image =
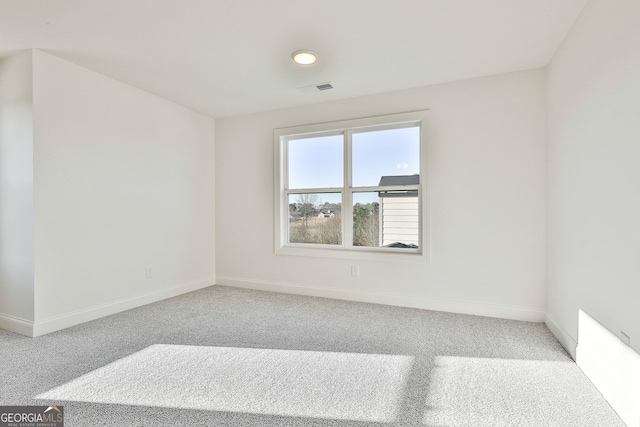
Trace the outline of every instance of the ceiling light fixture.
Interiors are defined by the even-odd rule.
[[[297,50],[292,53],[291,57],[297,64],[304,65],[310,65],[316,62],[317,59],[316,54],[308,50]]]

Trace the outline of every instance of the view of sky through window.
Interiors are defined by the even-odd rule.
[[[288,143],[289,177],[289,189],[317,188],[335,188],[343,186],[343,156],[344,152],[342,135],[327,136],[299,139],[292,139]]]
[[[420,170],[419,133],[419,127],[404,128],[356,133],[352,137],[352,171],[353,175],[352,182],[353,187],[378,186],[382,176],[408,175],[419,174]]]
[[[353,171],[353,187],[378,186],[381,176],[411,175],[420,173],[420,127],[415,127],[354,133],[352,141]],[[332,135],[319,137],[289,140],[289,188],[334,188],[343,186],[344,151],[342,135]]]
[[[352,187],[373,187],[378,186],[383,176],[411,175],[420,174],[420,127],[413,127],[352,133]],[[289,189],[337,188],[342,187],[344,174],[344,146],[343,135],[332,135],[288,140],[289,178]],[[373,202],[374,198],[370,197],[362,201],[367,203]]]

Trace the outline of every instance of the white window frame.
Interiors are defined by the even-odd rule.
[[[428,110],[412,112],[284,128],[274,130],[274,165],[275,177],[274,181],[275,207],[274,217],[275,233],[275,253],[279,255],[311,256],[337,258],[383,260],[393,259],[419,261],[426,259],[428,254],[427,199],[427,166],[425,132],[425,126]],[[387,186],[353,187],[351,182],[352,176],[351,169],[352,133],[410,127],[418,125],[420,129],[420,183],[416,185],[396,186]],[[353,193],[398,190],[414,190],[418,190],[419,206],[419,245],[418,249],[377,247],[353,246],[353,220],[345,221],[353,216]],[[304,137],[338,135],[345,134],[344,153],[344,181],[342,187],[332,188],[288,189],[287,140]],[[342,244],[336,245],[288,242],[289,218],[289,194],[341,193],[341,210]]]

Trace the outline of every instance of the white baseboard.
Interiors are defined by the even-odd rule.
[[[320,287],[314,286],[274,282],[241,278],[218,276],[216,283],[220,285],[242,288],[338,299],[405,307],[483,316],[534,322],[544,322],[545,315],[543,311],[532,308],[440,298],[423,298],[386,293],[378,293]]]
[[[67,313],[40,321],[36,321],[32,326],[32,330],[24,335],[36,337],[100,318],[169,298],[214,285],[215,281],[214,277],[208,277],[191,282],[119,300]]]
[[[560,327],[552,316],[547,313],[545,316],[544,322],[551,332],[570,355],[575,362],[576,359],[576,351],[577,343],[564,329]]]
[[[31,321],[21,318],[5,314],[0,313],[0,329],[4,329],[12,332],[31,337],[32,335],[34,323]]]

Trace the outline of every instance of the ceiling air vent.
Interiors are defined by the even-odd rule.
[[[319,83],[307,86],[297,88],[299,90],[306,93],[316,93],[320,91],[324,91],[326,90],[333,89],[332,83],[328,82],[322,82],[324,83]]]

